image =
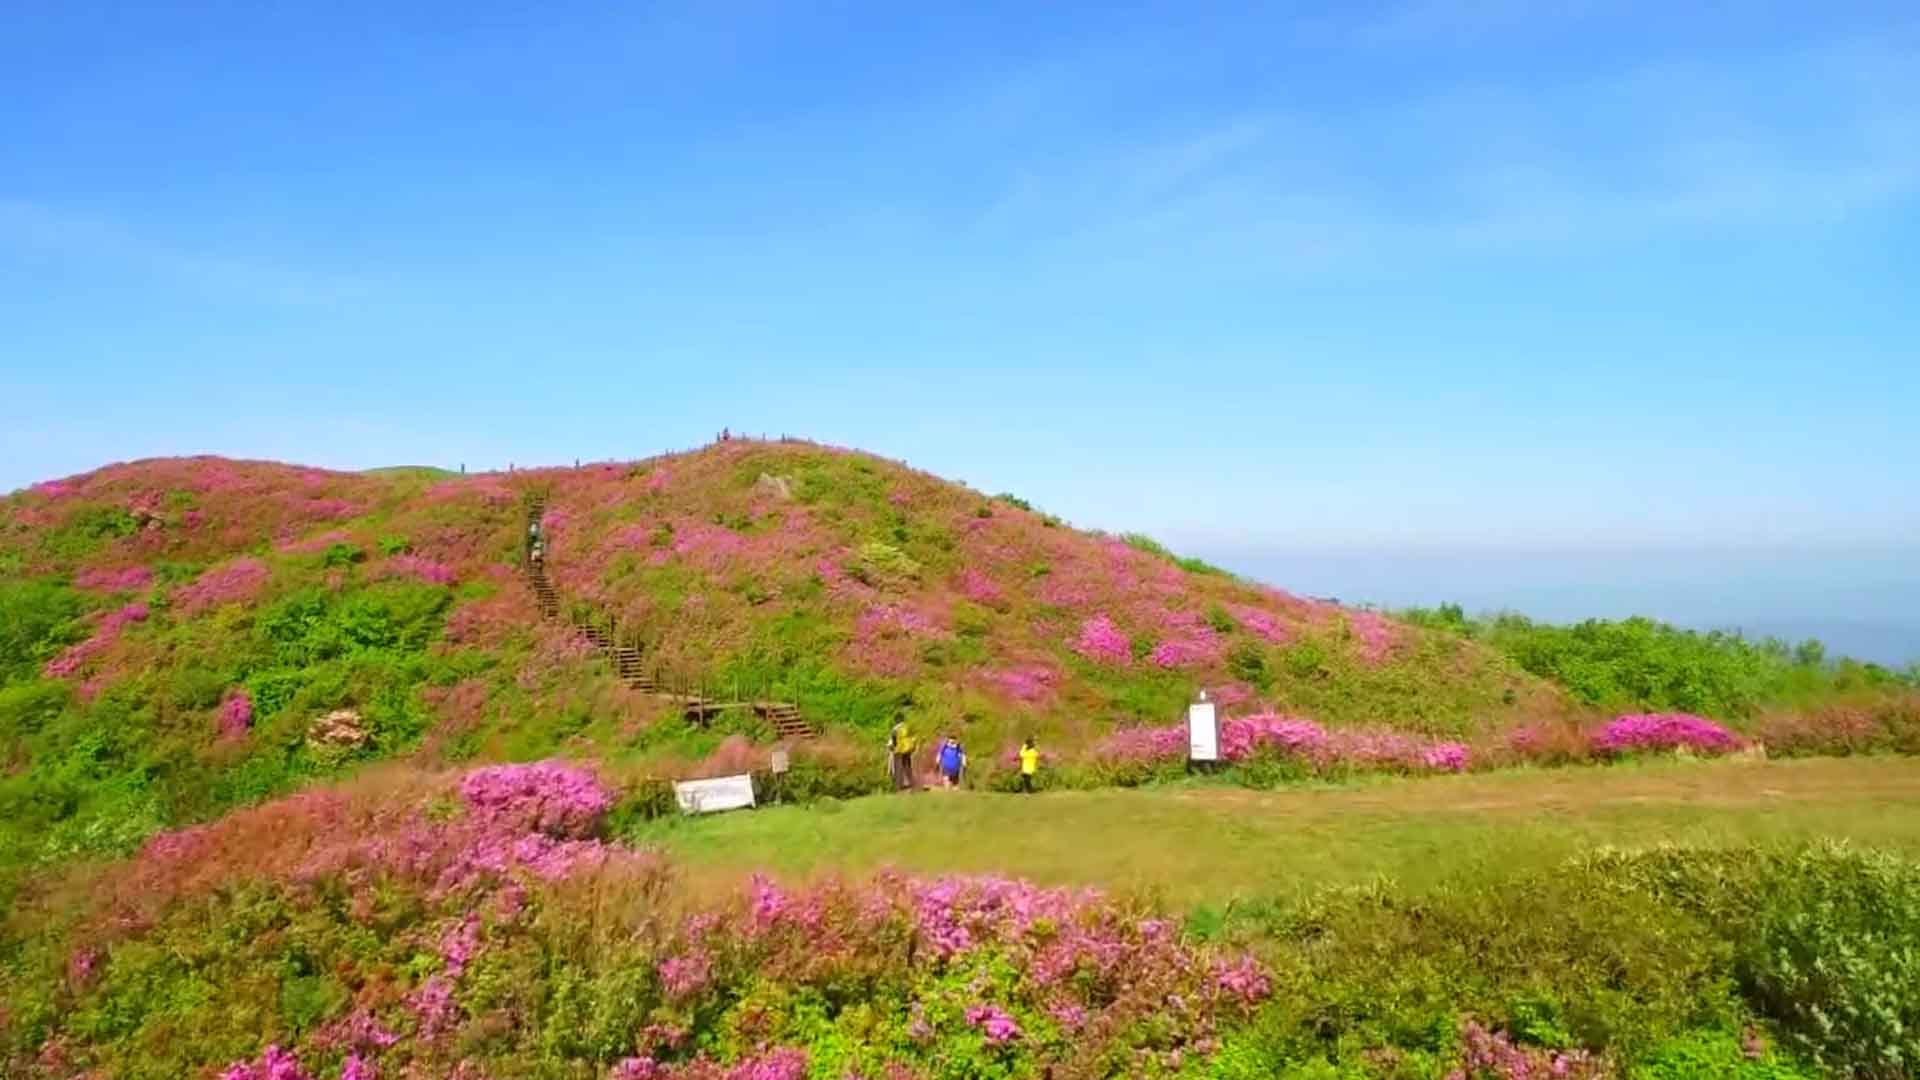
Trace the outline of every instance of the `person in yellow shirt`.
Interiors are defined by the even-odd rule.
[[[1020,772],[1020,790],[1024,793],[1033,793],[1039,760],[1039,754],[1033,738],[1030,736],[1025,739],[1019,752]]]
[[[890,759],[890,771],[895,791],[917,788],[917,779],[913,774],[912,755],[915,745],[915,740],[904,715],[898,715],[889,735],[888,744]]]

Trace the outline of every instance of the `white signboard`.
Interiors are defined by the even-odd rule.
[[[1210,702],[1200,702],[1190,705],[1188,718],[1189,734],[1189,759],[1193,761],[1213,762],[1219,760],[1217,723],[1214,704]]]
[[[755,800],[751,775],[744,775],[676,782],[674,786],[676,801],[684,812],[697,814],[755,806]]]

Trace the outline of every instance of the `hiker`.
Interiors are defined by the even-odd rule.
[[[895,790],[918,789],[917,780],[913,774],[912,755],[914,748],[914,739],[904,715],[898,715],[889,735],[888,742],[890,761],[890,770]]]
[[[1028,736],[1019,751],[1020,775],[1020,790],[1024,793],[1033,793],[1039,760],[1039,754],[1033,738]]]
[[[543,565],[544,546],[540,541],[536,540],[532,545],[530,552],[531,563],[536,567]]]
[[[944,786],[948,788],[957,788],[961,786],[965,764],[965,753],[958,739],[950,735],[943,740],[938,752],[937,759]]]

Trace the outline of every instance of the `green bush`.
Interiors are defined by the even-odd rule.
[[[0,685],[37,675],[42,665],[68,645],[86,636],[85,626],[78,621],[84,609],[83,598],[65,585],[45,580],[0,580]]]
[[[1873,1078],[1912,1076],[1920,1066],[1920,866],[1885,855],[1855,852],[1841,846],[1822,846],[1787,852],[1694,852],[1677,848],[1633,855],[1608,854],[1593,859],[1589,871],[1608,875],[1715,926],[1731,942],[1738,985],[1755,1011],[1777,1024],[1788,1048],[1836,1074]]]
[[[1661,1045],[1634,1066],[1627,1074],[1634,1080],[1815,1080],[1819,1073],[1768,1052],[1751,1053],[1739,1034],[1723,1030],[1704,1030],[1695,1032]]]
[[[1557,681],[1582,702],[1606,708],[1672,709],[1721,717],[1746,717],[1763,706],[1812,704],[1839,695],[1920,685],[1907,674],[1849,660],[1830,660],[1817,640],[1793,646],[1776,639],[1750,641],[1736,634],[1685,630],[1649,619],[1589,620],[1568,626],[1541,623],[1510,613],[1469,620],[1457,604],[1431,609],[1413,609],[1398,613],[1402,619],[1430,628],[1465,635],[1505,653],[1529,673]]]

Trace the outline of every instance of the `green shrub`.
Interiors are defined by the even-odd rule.
[[[1557,681],[1582,702],[1606,708],[1674,709],[1720,717],[1747,717],[1764,705],[1816,703],[1839,695],[1920,686],[1906,674],[1848,660],[1830,660],[1817,640],[1793,646],[1776,639],[1750,641],[1736,634],[1685,630],[1649,619],[1589,620],[1568,626],[1540,623],[1512,613],[1469,619],[1456,604],[1432,609],[1413,609],[1397,613],[1406,621],[1479,640],[1509,656],[1529,673]]]
[[[1262,690],[1270,689],[1272,680],[1266,664],[1266,650],[1256,642],[1244,641],[1237,644],[1229,651],[1227,659],[1228,668],[1233,677]]]
[[[1750,1054],[1740,1034],[1723,1030],[1705,1030],[1691,1033],[1661,1045],[1627,1071],[1631,1080],[1815,1080],[1820,1074],[1772,1053]]]
[[[1414,896],[1384,883],[1326,891],[1288,903],[1238,904],[1200,921],[1208,936],[1261,940],[1275,973],[1275,995],[1250,1028],[1229,1040],[1233,1075],[1280,1074],[1303,1063],[1319,1062],[1336,1071],[1394,1057],[1447,1071],[1463,1017],[1507,1033],[1520,1045],[1559,1049],[1594,1048],[1634,1061],[1696,1030],[1734,1028],[1745,1014],[1734,976],[1734,947],[1708,919],[1675,908],[1647,890],[1626,886],[1599,868],[1573,866],[1492,879],[1465,879]]]
[[[366,557],[365,551],[355,545],[337,541],[327,547],[321,556],[321,566],[328,568],[344,567],[363,562]]]
[[[897,588],[918,580],[922,572],[922,565],[892,544],[876,540],[861,545],[846,571],[849,575],[867,584],[882,588],[893,587]]]
[[[1776,881],[1740,949],[1741,979],[1757,1010],[1779,1022],[1789,1046],[1832,1071],[1863,1077],[1907,1077],[1920,1070],[1920,875],[1913,866],[1885,857],[1850,857],[1805,853]]]
[[[83,597],[64,585],[46,580],[0,580],[0,685],[36,675],[44,663],[70,644],[86,636],[85,626],[77,621],[84,610]]]
[[[1830,845],[1785,852],[1696,852],[1680,849],[1596,856],[1590,867],[1706,921],[1730,940],[1740,989],[1756,1012],[1777,1023],[1787,1047],[1833,1073],[1870,1078],[1910,1076],[1920,1064],[1920,866],[1894,858]]]

